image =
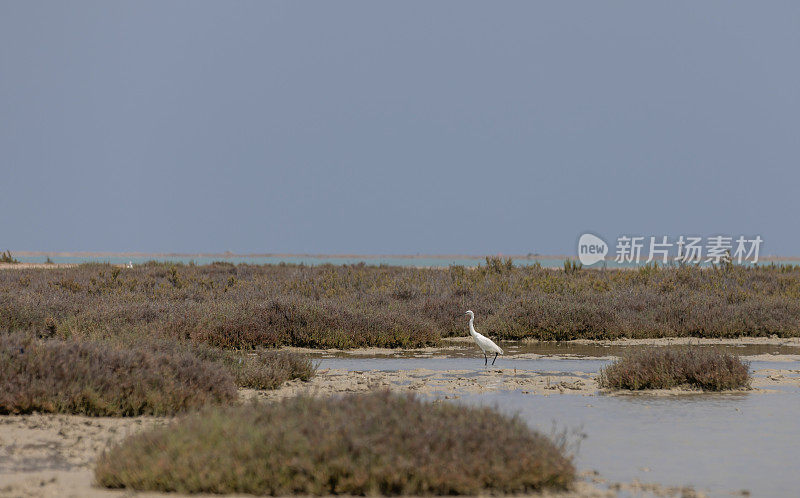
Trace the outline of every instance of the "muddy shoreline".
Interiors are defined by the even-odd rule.
[[[542,365],[535,368],[553,368],[553,361],[564,360],[589,360],[606,362],[622,357],[628,352],[644,347],[677,347],[694,346],[737,355],[746,361],[753,362],[788,363],[800,361],[800,339],[750,338],[705,340],[699,341],[686,338],[679,340],[647,340],[546,342],[509,341],[500,343],[506,354],[497,358],[497,367],[521,367],[520,360],[542,360]],[[396,369],[400,360],[414,360],[414,367],[429,368],[426,359],[438,360],[471,359],[475,361],[453,362],[444,369],[466,368],[472,369],[482,365],[483,356],[470,337],[463,340],[446,340],[441,347],[401,349],[375,348],[339,349],[310,349],[284,346],[283,351],[305,354],[326,367],[339,368],[334,364],[339,360],[349,360],[349,363],[373,359],[370,369]],[[437,368],[442,369],[442,363]]]
[[[125,495],[125,491],[113,491],[93,487],[93,467],[95,459],[105,448],[127,436],[149,428],[169,423],[173,418],[138,417],[134,418],[97,418],[67,415],[36,414],[21,416],[0,416],[0,497],[35,496],[104,496]],[[488,367],[472,370],[439,370],[421,369],[390,371],[368,370],[322,369],[311,381],[289,381],[275,391],[239,390],[242,402],[262,401],[267,402],[298,395],[322,396],[362,392],[378,389],[419,393],[440,402],[471,394],[513,390],[527,396],[690,396],[703,393],[694,389],[678,389],[638,392],[611,392],[598,389],[596,374],[580,372],[537,372],[498,367]],[[647,493],[657,496],[702,496],[691,488],[673,487],[637,482],[609,482],[592,471],[585,471],[572,492],[564,494],[548,494],[544,496],[616,496],[618,492]],[[800,387],[800,369],[764,369],[755,371],[751,389],[737,392],[747,395],[768,395],[783,386]],[[140,494],[136,496],[166,496],[158,493]]]
[[[377,389],[387,389],[399,392],[412,392],[441,399],[452,399],[468,394],[476,394],[497,391],[519,391],[523,394],[546,396],[561,394],[588,396],[661,396],[706,394],[710,392],[688,386],[664,390],[618,391],[602,389],[598,386],[596,374],[581,372],[535,372],[506,368],[492,367],[482,371],[413,369],[392,371],[328,369],[321,370],[314,378],[306,382],[297,380],[287,382],[280,389],[272,391],[240,390],[245,399],[255,398],[272,400],[301,395],[314,396],[365,392]],[[787,386],[800,387],[800,369],[762,369],[755,372],[749,389],[724,391],[713,393],[744,393],[761,394],[770,392],[773,388]]]

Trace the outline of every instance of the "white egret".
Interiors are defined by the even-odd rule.
[[[487,352],[492,353],[496,353],[492,363],[493,366],[498,355],[504,355],[504,351],[491,340],[476,331],[473,324],[474,320],[474,311],[469,310],[464,314],[470,317],[469,322],[469,331],[474,340],[483,352],[485,357],[485,365],[488,365],[488,359]]]
[[[126,264],[126,268],[130,269],[133,268],[133,265],[132,261],[129,261],[127,265]]]

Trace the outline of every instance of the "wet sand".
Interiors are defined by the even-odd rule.
[[[498,391],[520,390],[524,394],[546,395],[568,392],[575,394],[594,395],[597,391],[596,383],[590,374],[575,372],[569,375],[555,372],[551,375],[533,373],[520,370],[493,368],[485,371],[451,370],[443,371],[423,369],[392,371],[351,371],[340,369],[326,369],[318,372],[317,376],[307,382],[297,381],[290,381],[280,389],[272,391],[243,390],[243,396],[270,399],[279,399],[301,395],[315,396],[364,392],[379,389],[386,389],[397,392],[413,392],[442,399],[458,398],[462,395]]]
[[[580,372],[536,372],[499,368],[491,368],[483,371],[451,370],[446,371],[422,369],[392,371],[328,369],[322,370],[308,382],[290,381],[276,391],[241,390],[242,396],[246,399],[255,398],[272,400],[301,395],[315,396],[364,392],[377,389],[387,389],[397,392],[412,392],[441,399],[452,399],[468,394],[477,394],[498,391],[519,391],[523,394],[545,396],[564,394],[587,396],[632,395],[666,396],[673,395],[688,395],[707,392],[688,386],[662,390],[626,391],[612,391],[599,388],[595,374]],[[747,392],[755,394],[766,393],[775,387],[789,386],[800,387],[800,370],[788,369],[765,369],[755,371],[750,389],[724,392]]]
[[[113,493],[92,487],[94,462],[104,449],[132,434],[168,422],[166,418],[139,417],[135,418],[100,418],[66,415],[35,414],[22,416],[0,416],[0,497],[19,497],[102,496],[122,493]]]

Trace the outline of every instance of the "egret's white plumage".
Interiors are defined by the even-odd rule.
[[[483,352],[485,357],[485,365],[488,364],[488,358],[487,353],[496,353],[492,363],[493,366],[498,354],[502,356],[505,352],[491,340],[476,331],[474,327],[474,311],[468,310],[465,314],[470,317],[469,322],[469,330],[471,335],[476,343]]]

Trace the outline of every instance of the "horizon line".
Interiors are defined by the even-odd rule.
[[[496,257],[529,260],[540,259],[544,260],[577,259],[576,255],[530,253],[526,254],[507,254],[501,253],[479,254],[381,254],[333,253],[235,253],[231,251],[206,253],[202,252],[148,252],[134,251],[126,252],[104,251],[34,251],[20,250],[11,252],[22,257],[45,256],[68,257],[161,257],[236,258],[295,257],[318,258],[349,258],[377,259],[386,258],[409,259],[484,259],[488,257]],[[767,255],[758,259],[772,261],[800,261],[800,256],[789,256]],[[605,260],[610,261],[614,259],[607,256]]]

